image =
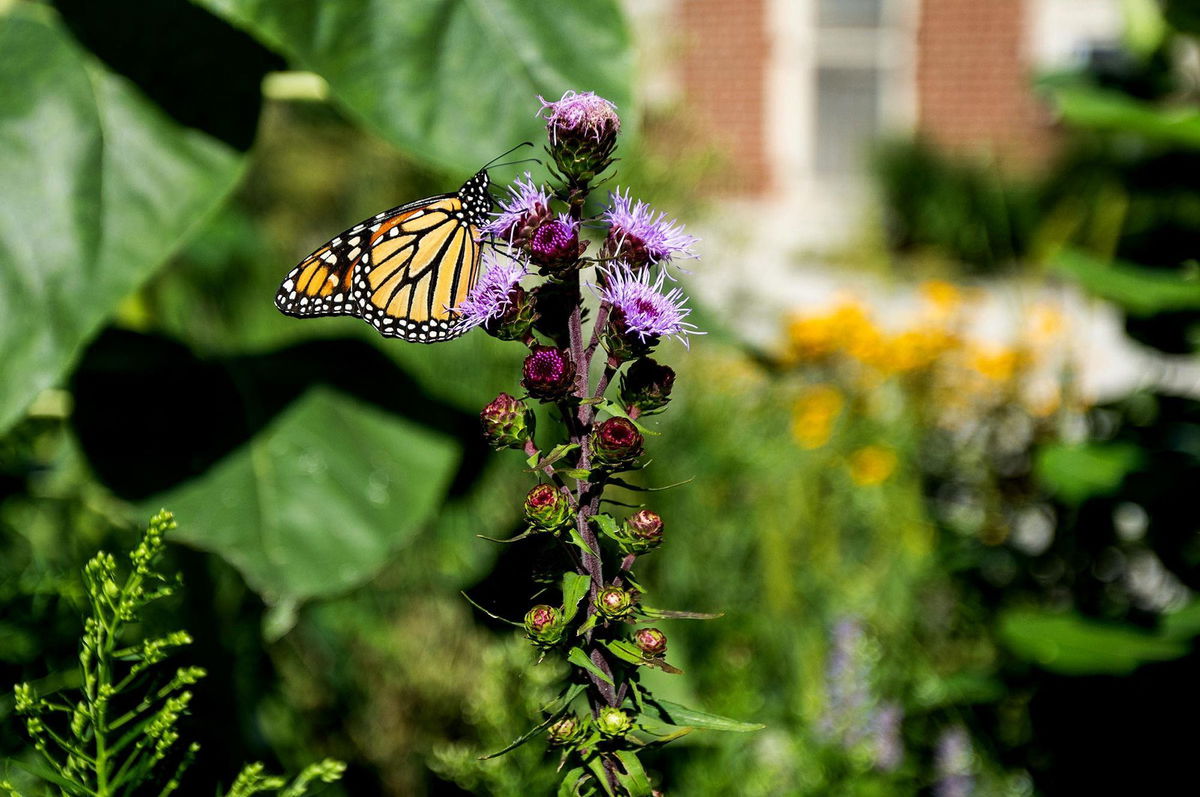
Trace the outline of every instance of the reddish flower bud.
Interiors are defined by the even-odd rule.
[[[572,714],[568,714],[550,726],[547,730],[548,739],[551,745],[558,747],[569,745],[583,738],[586,733],[588,724],[587,719]]]
[[[480,414],[482,433],[488,444],[497,449],[512,447],[518,448],[522,446],[533,424],[533,417],[523,402],[505,393],[502,393],[486,406]]]
[[[636,536],[643,539],[652,540],[661,539],[663,532],[663,522],[661,516],[650,510],[642,509],[630,516],[627,521],[630,531]]]
[[[657,657],[665,654],[667,647],[667,639],[665,634],[656,628],[645,627],[637,630],[635,634],[635,642],[640,650],[648,656]]]
[[[534,347],[533,352],[524,360],[522,383],[531,396],[547,401],[557,400],[567,396],[574,386],[575,366],[567,351],[558,348],[538,345]]]
[[[599,614],[607,619],[620,619],[626,617],[632,612],[634,604],[634,594],[618,586],[609,586],[600,590],[597,594],[594,603]]]
[[[675,373],[670,367],[660,364],[651,358],[642,358],[635,361],[621,378],[621,398],[626,407],[636,407],[643,413],[651,412],[662,408],[668,403],[675,379]]]
[[[525,501],[524,508],[525,516],[532,529],[539,531],[554,531],[572,523],[572,507],[570,501],[562,491],[550,484],[539,484],[530,490]]]
[[[627,465],[643,453],[644,438],[632,422],[625,418],[614,417],[606,420],[595,427],[590,437],[592,460],[593,464],[602,465]]]
[[[620,127],[620,121],[613,103],[590,92],[578,93],[568,90],[559,101],[551,102],[542,99],[550,146],[550,152],[559,171],[573,183],[586,184],[609,165]]]
[[[552,646],[561,640],[565,624],[561,612],[556,608],[545,604],[535,606],[529,610],[524,619],[524,624],[528,637],[538,645],[544,647]]]

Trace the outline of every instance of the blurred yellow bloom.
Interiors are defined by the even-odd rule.
[[[892,449],[877,445],[868,445],[853,452],[849,458],[849,468],[852,481],[861,486],[871,486],[880,484],[889,478],[895,470],[897,463],[897,456]]]
[[[971,369],[990,380],[1003,383],[1012,381],[1024,365],[1024,354],[1015,348],[974,346],[969,355],[968,364]]]
[[[1060,337],[1064,327],[1064,316],[1060,309],[1048,303],[1043,302],[1034,307],[1029,316],[1028,323],[1028,339],[1034,344],[1047,344]]]
[[[788,359],[794,362],[816,361],[828,356],[834,352],[834,343],[827,317],[806,317],[796,316],[789,321],[787,329]]]
[[[963,301],[963,295],[959,288],[953,283],[943,280],[929,280],[922,283],[919,288],[921,295],[931,307],[935,316],[943,319],[952,315],[961,305]]]
[[[957,345],[957,338],[939,327],[920,327],[899,333],[889,339],[885,359],[881,366],[885,370],[895,373],[911,372],[930,368]]]
[[[794,403],[792,417],[792,433],[794,438],[801,447],[810,450],[819,448],[827,442],[832,432],[834,424],[841,412],[844,404],[844,398],[839,391],[828,385],[814,385],[806,390]]]

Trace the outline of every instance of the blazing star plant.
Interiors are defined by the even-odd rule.
[[[681,286],[665,286],[671,259],[692,258],[695,241],[678,222],[624,191],[610,194],[608,206],[597,216],[584,212],[594,183],[609,170],[621,125],[614,104],[596,94],[568,92],[557,102],[542,100],[541,115],[546,119],[551,186],[538,185],[528,171],[508,189],[497,216],[484,232],[512,262],[494,261],[458,311],[463,321],[502,339],[522,342],[528,349],[520,379],[521,396],[500,393],[481,413],[483,436],[494,449],[520,449],[537,481],[524,498],[525,531],[504,543],[538,536],[557,539],[566,558],[557,593],[542,591],[518,626],[541,654],[563,656],[574,669],[558,698],[544,709],[543,722],[494,755],[501,755],[543,733],[561,757],[562,795],[651,795],[653,790],[639,754],[698,728],[745,731],[761,727],[700,712],[654,697],[640,682],[644,668],[679,673],[667,660],[668,634],[651,624],[670,618],[711,619],[720,615],[653,608],[636,573],[638,561],[664,544],[666,521],[651,508],[637,506],[624,518],[603,510],[606,489],[645,490],[623,476],[646,467],[647,417],[664,411],[670,400],[676,372],[650,357],[668,337],[688,346],[689,337],[702,334],[688,319],[690,312]],[[563,423],[550,434],[535,435],[533,405],[551,405]],[[582,232],[603,229],[598,254],[589,258]],[[599,301],[592,322],[588,324],[587,296]],[[542,282],[529,288],[520,283],[535,273]]]

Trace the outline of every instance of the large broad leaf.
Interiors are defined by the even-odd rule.
[[[508,146],[542,137],[535,115],[538,94],[555,99],[567,89],[596,91],[629,111],[631,59],[628,36],[615,0],[557,3],[516,0],[423,0],[416,2],[378,0],[197,0],[286,56],[295,67],[316,72],[328,81],[332,93],[345,107],[390,141],[429,161],[462,172],[472,172]]]
[[[1052,614],[1025,610],[1014,610],[1005,614],[1000,621],[1000,638],[1012,652],[1049,670],[1070,675],[1097,674],[1126,674],[1146,662],[1170,660],[1185,655],[1190,647],[1182,641],[1154,635],[1135,628],[1101,623],[1073,615]]]
[[[1089,292],[1120,305],[1129,315],[1148,316],[1163,312],[1200,309],[1200,282],[1182,273],[1142,267],[1130,263],[1103,261],[1081,251],[1068,249],[1059,253],[1050,264],[1053,269],[1073,279]]]
[[[126,295],[150,275],[224,197],[238,178],[240,158],[232,149],[165,116],[126,81],[106,71],[81,51],[47,10],[21,4],[0,19],[0,186],[0,282],[0,431],[13,423],[37,393],[57,382],[83,345]]]
[[[170,507],[181,521],[177,538],[223,556],[241,571],[251,586],[272,603],[295,604],[305,599],[339,592],[366,581],[441,504],[459,458],[459,448],[452,439],[326,390],[313,390],[244,447],[228,457],[203,476],[154,499],[150,504]]]

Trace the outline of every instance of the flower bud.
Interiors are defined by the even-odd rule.
[[[555,645],[561,640],[565,624],[561,613],[557,608],[543,604],[535,606],[529,610],[524,619],[524,625],[528,636],[538,647],[549,647]]]
[[[594,603],[599,614],[606,619],[621,619],[627,616],[632,612],[634,604],[634,597],[633,593],[617,586],[609,586],[598,591]]]
[[[663,522],[661,516],[652,511],[643,509],[628,517],[621,528],[620,541],[622,552],[626,554],[632,553],[641,554],[652,550],[660,546],[663,540]]]
[[[667,636],[657,628],[644,627],[637,630],[634,637],[636,645],[642,652],[651,657],[658,657],[665,654],[667,647]]]
[[[505,393],[501,393],[479,413],[483,436],[490,446],[497,449],[522,447],[532,428],[534,418],[523,402]]]
[[[660,364],[649,358],[642,358],[635,361],[627,370],[621,380],[621,399],[627,408],[637,407],[642,414],[663,408],[668,403],[675,379],[675,373],[670,367]]]
[[[580,242],[578,234],[579,223],[566,215],[560,216],[541,225],[532,235],[529,245],[530,258],[536,264],[544,269],[545,273],[556,275],[564,274],[577,264],[579,258],[587,245]]]
[[[558,400],[568,395],[574,386],[575,366],[567,351],[559,348],[537,345],[524,361],[522,384],[531,396],[546,401]]]
[[[570,524],[573,519],[571,502],[561,490],[549,484],[539,484],[530,490],[526,498],[524,506],[525,516],[531,528],[537,531],[556,531]]]
[[[568,714],[551,725],[548,729],[548,738],[551,745],[560,747],[569,745],[582,739],[587,729],[587,720],[572,714]]]
[[[547,131],[550,142],[549,150],[559,171],[572,183],[584,185],[609,166],[620,128],[620,120],[611,102],[590,92],[578,93],[568,90],[559,101],[549,102],[540,98],[543,104],[542,112],[547,120]]]
[[[626,712],[618,708],[610,706],[605,706],[599,710],[595,723],[601,735],[608,738],[621,737],[628,733],[633,727],[633,721]]]
[[[591,458],[592,464],[613,466],[629,464],[642,454],[644,445],[643,437],[632,422],[625,418],[615,417],[606,420],[595,427],[590,436]]]
[[[653,351],[661,340],[659,336],[638,334],[627,322],[626,314],[622,308],[614,306],[610,311],[602,336],[602,341],[607,352],[617,360],[623,362],[643,357]]]
[[[525,340],[529,335],[537,315],[532,297],[522,286],[516,285],[508,292],[508,303],[502,314],[485,322],[483,326],[488,333],[501,340]]]

